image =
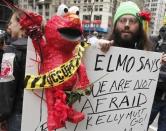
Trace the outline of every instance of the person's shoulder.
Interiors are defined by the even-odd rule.
[[[15,53],[16,50],[14,46],[10,45],[5,45],[4,48],[3,48],[5,53]]]
[[[27,48],[27,38],[19,38],[19,39],[12,41],[10,45],[12,45],[16,50],[17,51],[21,52],[19,51],[23,52],[26,52]]]
[[[12,41],[11,44],[15,46],[27,46],[27,40],[29,39],[25,38],[19,38],[17,39]]]

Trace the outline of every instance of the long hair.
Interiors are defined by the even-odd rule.
[[[19,22],[21,17],[26,14],[23,13],[23,11],[17,10],[16,9],[13,13],[14,16],[15,14],[15,19],[18,23]]]
[[[147,36],[146,32],[144,31],[142,23],[139,22],[139,28],[137,34],[137,38],[136,39],[137,45],[136,49],[145,50],[149,50],[147,51],[152,50],[152,46],[151,42]],[[118,22],[116,22],[112,31],[110,35],[109,33],[108,40],[112,40],[116,41],[117,37],[116,39],[116,28],[115,30],[116,26],[116,23]],[[118,43],[115,43],[115,46],[118,46]]]

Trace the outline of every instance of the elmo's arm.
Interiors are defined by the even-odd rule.
[[[25,29],[26,33],[32,40],[34,47],[37,51],[38,53],[42,51],[41,50],[45,44],[45,40],[43,38],[42,25],[43,27],[43,20],[42,16],[36,13],[32,12],[24,12],[26,13],[22,16],[21,17],[19,22],[22,28]]]

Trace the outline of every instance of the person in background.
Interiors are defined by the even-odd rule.
[[[9,128],[7,123],[8,119],[10,119],[13,114],[14,110],[15,101],[17,94],[17,88],[19,81],[19,74],[20,76],[19,72],[18,74],[20,67],[17,60],[14,48],[11,46],[6,45],[6,32],[2,32],[4,33],[0,34],[0,90],[0,123],[1,121],[0,127],[0,131],[11,131],[7,129]]]
[[[97,36],[98,38],[98,32],[94,31],[92,36],[89,38],[87,42],[91,44],[92,46],[96,46],[95,45],[98,40]]]
[[[104,39],[104,36],[101,34],[99,34],[98,37],[98,39]]]
[[[8,131],[21,131],[21,126],[22,112],[23,94],[24,85],[25,69],[26,58],[27,42],[27,37],[24,30],[19,23],[20,19],[20,18],[23,14],[23,12],[21,11],[16,10],[12,15],[7,27],[7,30],[11,37],[11,41],[12,40],[9,46],[11,46],[16,54],[17,62],[18,60],[19,69],[17,72],[18,75],[19,73],[19,79],[17,83],[16,97],[14,106],[14,110],[13,112],[7,121],[8,127]]]
[[[150,118],[149,123],[149,125],[151,125],[158,114],[159,114],[158,125],[158,130],[156,131],[166,131],[166,65],[164,64],[163,63],[160,69],[159,77],[157,87],[153,104]],[[166,53],[166,25],[165,25],[161,27],[159,31],[159,36],[157,37],[151,37],[151,38],[154,43],[154,51],[159,52],[161,52]]]
[[[2,65],[1,67],[2,64],[2,60],[4,51],[3,47],[4,49],[5,39],[5,34],[4,36],[5,33],[4,32],[0,30],[0,74],[3,74],[1,73],[2,71],[1,72],[2,69]],[[7,131],[6,121],[5,120],[1,120],[3,121],[0,121],[0,131]],[[0,101],[2,104],[1,100],[0,98]],[[0,76],[1,79],[1,75]],[[1,97],[1,93],[0,95]],[[2,88],[2,87],[1,86],[1,88]],[[2,107],[1,106],[1,108],[2,108]]]

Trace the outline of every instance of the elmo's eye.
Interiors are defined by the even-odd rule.
[[[76,15],[79,15],[79,11],[76,11]]]
[[[79,15],[79,8],[77,6],[73,6],[69,8],[69,12],[72,13],[77,14],[75,15]]]
[[[66,14],[68,12],[68,8],[65,8],[64,11]]]
[[[62,4],[58,7],[57,14],[59,16],[64,16],[68,11],[68,7],[66,5]]]

